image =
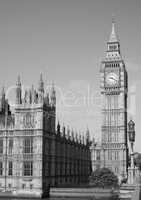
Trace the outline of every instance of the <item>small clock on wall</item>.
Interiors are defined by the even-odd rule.
[[[119,82],[119,77],[116,73],[112,72],[110,72],[106,74],[106,79],[105,80],[107,85],[112,86],[117,86]]]

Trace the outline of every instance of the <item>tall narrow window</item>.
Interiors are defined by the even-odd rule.
[[[33,174],[33,162],[31,161],[24,161],[23,164],[23,175],[26,176],[32,176]]]
[[[100,150],[97,150],[96,156],[96,160],[100,160]]]
[[[9,166],[8,171],[8,175],[11,176],[13,175],[13,165],[12,161],[9,161],[9,165],[8,168]]]
[[[0,160],[0,176],[4,175],[3,174],[3,164]]]
[[[13,139],[9,139],[9,152],[8,150],[9,154],[12,154],[13,148]]]
[[[109,149],[108,152],[108,160],[112,160],[112,153]]]
[[[0,139],[0,154],[3,154],[3,139]]]
[[[115,151],[115,160],[118,160],[119,158],[119,152],[117,151]]]
[[[23,153],[28,153],[26,154],[30,153],[33,153],[33,138],[31,137],[26,137],[25,139],[24,137],[23,146]]]

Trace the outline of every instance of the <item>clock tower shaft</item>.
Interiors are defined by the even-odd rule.
[[[127,96],[128,84],[127,73],[124,62],[121,55],[120,50],[120,44],[115,32],[115,22],[112,22],[112,30],[109,41],[107,43],[107,48],[106,55],[104,59],[101,64],[100,73],[100,84],[102,99],[102,124],[101,128],[102,134],[102,138],[103,160],[103,166],[109,168],[119,177],[125,178],[127,175],[127,157],[128,153],[127,136]]]

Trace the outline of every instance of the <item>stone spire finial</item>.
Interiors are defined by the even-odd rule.
[[[1,95],[4,99],[5,97],[5,89],[3,85],[1,92]]]
[[[60,124],[58,120],[57,129],[57,134],[60,135]]]
[[[79,134],[79,141],[80,145],[82,141],[82,137],[80,132]]]
[[[65,136],[65,127],[64,123],[62,128],[63,136],[64,138]]]
[[[72,128],[71,133],[71,138],[73,142],[74,139],[74,132]]]
[[[1,100],[0,98],[1,102],[1,110],[4,111],[5,109],[5,89],[3,85],[1,92],[1,98],[0,96]]]
[[[88,145],[90,141],[90,135],[89,128],[87,126],[86,135],[86,141]]]
[[[56,92],[54,87],[54,83],[52,83],[51,94],[50,99],[51,97],[51,102],[52,106],[54,106],[55,108],[56,104]]]
[[[16,85],[16,104],[21,104],[22,102],[22,93],[21,84],[20,75],[18,75]]]
[[[5,102],[5,89],[3,85],[1,92],[1,98],[4,102],[3,103]]]
[[[42,74],[41,72],[40,74],[39,87],[39,91],[42,92],[44,92],[44,84]]]
[[[21,86],[21,82],[20,75],[18,75],[17,80],[16,86],[17,84],[17,86]]]
[[[70,139],[70,129],[68,125],[67,128],[67,139]]]
[[[38,91],[39,91],[38,94],[38,103],[43,103],[44,99],[44,84],[42,74],[41,72],[40,77]]]
[[[85,138],[83,133],[82,138],[82,144],[85,145]]]
[[[43,82],[43,77],[41,72],[40,75],[40,82]]]
[[[31,100],[32,104],[36,103],[34,101],[34,90],[35,92],[34,87],[32,84],[31,89]]]
[[[76,131],[75,137],[75,141],[78,142],[78,133]]]

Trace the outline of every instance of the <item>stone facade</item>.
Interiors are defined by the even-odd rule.
[[[56,93],[53,85],[50,92],[50,94],[44,91],[44,84],[41,74],[40,78],[38,90],[35,90],[34,87],[28,90],[24,91],[24,96],[23,94],[21,82],[19,76],[16,85],[16,103],[11,114],[9,103],[8,105],[3,88],[0,99],[0,189],[4,191],[14,191],[14,194],[31,194],[39,196],[45,195],[49,186],[74,185],[80,183],[86,183],[90,174],[90,166],[91,162],[89,146],[89,133],[87,130],[85,138],[77,135],[73,131],[65,130],[64,125],[61,132],[59,122],[56,130],[55,126],[56,117]]]
[[[100,145],[96,143],[91,146],[93,169],[94,171],[98,167],[106,167],[112,170],[119,178],[123,178],[127,177],[128,152],[127,135],[127,102],[128,84],[127,73],[123,59],[121,55],[120,48],[120,44],[115,32],[115,24],[113,21],[112,26],[112,31],[109,40],[107,44],[107,48],[105,57],[101,64],[100,71],[100,85],[102,101],[102,122],[101,131],[102,135],[101,139],[101,143]]]

